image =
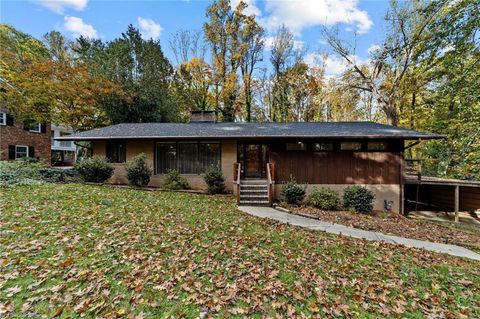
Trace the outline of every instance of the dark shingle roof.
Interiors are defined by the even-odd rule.
[[[385,138],[408,139],[435,139],[442,138],[446,136],[429,133],[415,131],[387,125],[370,122],[310,122],[276,123],[269,122],[267,123],[124,123],[77,133],[73,135],[56,138],[58,140],[83,140],[106,139],[149,139],[202,138],[211,139],[262,138]]]

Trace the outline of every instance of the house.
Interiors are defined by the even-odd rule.
[[[71,135],[73,133],[73,129],[63,126],[52,124],[51,127],[51,164],[55,166],[73,166],[76,160],[76,146],[73,141],[58,141],[54,138]]]
[[[44,161],[50,164],[51,156],[51,143],[50,139],[51,129],[50,124],[46,123],[40,123],[33,121],[18,121],[4,108],[0,108],[0,160],[13,160],[25,157],[33,157]]]
[[[241,204],[269,204],[280,195],[282,185],[292,177],[299,183],[306,184],[308,193],[315,186],[327,186],[340,192],[346,187],[353,184],[361,184],[373,191],[376,197],[374,208],[380,210],[388,207],[395,211],[402,211],[404,158],[404,151],[407,146],[406,141],[414,141],[443,138],[443,136],[369,122],[240,123],[216,123],[213,112],[193,112],[190,123],[142,123],[120,124],[96,129],[58,138],[58,140],[91,141],[93,154],[105,156],[115,164],[115,172],[109,183],[126,183],[124,164],[142,151],[155,171],[149,186],[160,186],[167,170],[175,169],[185,176],[193,189],[206,189],[202,174],[209,165],[219,165],[226,179],[227,190],[234,193]]]

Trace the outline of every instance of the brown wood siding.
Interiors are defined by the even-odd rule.
[[[276,180],[277,184],[286,181],[292,176],[300,183],[317,184],[400,184],[400,173],[401,153],[383,152],[348,152],[350,151],[338,152],[288,151],[271,151],[269,157],[270,162],[275,164]]]
[[[448,210],[454,211],[454,198],[455,186],[447,185],[421,185],[419,191],[419,202],[424,203]],[[462,211],[474,211],[480,208],[480,188],[474,187],[460,186],[459,191],[459,209]],[[415,201],[417,185],[406,185],[406,193],[405,195],[407,200]]]

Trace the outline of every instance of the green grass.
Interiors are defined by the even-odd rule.
[[[119,317],[139,318],[198,317],[202,311],[208,311],[208,316],[221,317],[340,317],[378,318],[383,317],[420,318],[428,315],[474,318],[480,316],[480,263],[453,257],[402,247],[351,239],[297,228],[251,217],[236,210],[233,198],[168,192],[156,192],[74,184],[64,185],[47,184],[42,186],[19,186],[1,189],[0,242],[0,314],[16,318],[57,316],[61,318],[90,317],[114,318]]]

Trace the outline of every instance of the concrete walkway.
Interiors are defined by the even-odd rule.
[[[240,210],[254,216],[272,219],[283,223],[320,231],[373,241],[379,241],[394,244],[399,244],[411,247],[425,249],[431,251],[447,254],[455,256],[468,258],[476,260],[480,260],[480,254],[459,246],[412,239],[389,235],[378,232],[368,231],[344,226],[339,224],[335,224],[284,212],[268,207],[238,206]]]

